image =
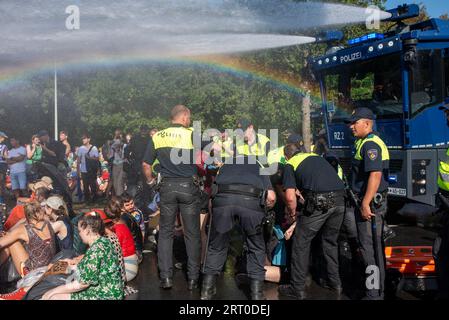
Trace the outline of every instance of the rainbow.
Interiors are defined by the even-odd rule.
[[[304,87],[299,78],[294,78],[288,75],[273,70],[243,62],[242,60],[232,56],[216,55],[211,56],[162,58],[147,57],[140,55],[118,57],[99,55],[89,55],[89,57],[60,63],[51,63],[39,61],[18,67],[1,67],[0,80],[0,91],[5,91],[12,87],[18,86],[31,76],[46,73],[52,73],[55,68],[60,71],[71,70],[88,70],[93,67],[110,67],[140,64],[158,64],[177,65],[181,66],[186,65],[210,68],[211,72],[228,74],[238,78],[253,80],[252,79],[269,83],[272,86],[289,92],[300,97],[304,96],[307,90]],[[316,103],[320,103],[320,97],[312,92],[312,100]]]

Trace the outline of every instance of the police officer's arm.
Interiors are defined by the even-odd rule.
[[[274,191],[273,190],[272,184],[269,177],[269,176],[264,175],[266,176],[262,176],[262,178],[265,190],[268,190],[266,201],[266,205],[268,208],[272,208],[274,205],[276,201],[276,195]]]
[[[382,152],[380,147],[375,143],[370,141],[365,143],[361,151],[363,155],[365,172],[369,172],[369,176],[367,184],[367,188],[364,196],[362,200],[361,208],[361,212],[362,216],[365,220],[370,220],[374,215],[371,210],[370,205],[375,196],[378,191],[381,182],[382,176]]]
[[[296,216],[297,201],[296,194],[296,188],[297,188],[296,184],[295,173],[293,167],[288,163],[285,167],[283,178],[283,183],[285,191],[286,207],[290,217],[295,218]]]
[[[152,184],[153,183],[155,178],[153,177],[152,170],[152,165],[156,159],[156,152],[153,141],[154,140],[150,139],[149,143],[148,143],[142,163],[142,169],[145,177],[148,184]]]

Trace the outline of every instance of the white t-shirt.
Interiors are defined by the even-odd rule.
[[[86,155],[88,152],[90,148],[91,147],[88,148],[84,145],[80,147],[79,148],[77,152],[78,161],[80,161],[80,171],[83,173],[87,173],[86,162]],[[93,146],[89,154],[90,157],[98,158],[99,157],[99,153],[97,147]]]
[[[9,150],[8,159],[14,158],[20,156],[25,156],[23,160],[24,161],[19,162],[9,165],[11,175],[12,174],[24,172],[26,171],[26,159],[27,159],[26,155],[27,155],[25,147],[21,146],[20,147]]]

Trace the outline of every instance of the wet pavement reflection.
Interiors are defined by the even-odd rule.
[[[129,284],[139,292],[130,296],[126,300],[200,300],[200,289],[196,289],[192,292],[187,290],[186,271],[174,268],[174,285],[172,289],[166,290],[159,288],[159,284],[156,249],[151,243],[147,243],[144,255],[144,260],[140,266],[138,275],[135,280]],[[235,251],[230,250],[224,271],[217,280],[217,291],[216,300],[249,300],[249,287],[244,278],[235,276]],[[397,234],[395,238],[387,242],[387,246],[404,245],[431,245],[436,234],[432,231],[416,227],[405,226],[397,226],[393,228]],[[307,299],[312,300],[335,300],[335,294],[329,290],[321,287],[314,281],[310,279],[310,284],[307,288]],[[432,299],[432,293],[421,292],[419,293],[400,291],[394,299],[407,300]],[[265,295],[268,300],[292,300],[288,297],[280,296],[278,292],[278,284],[265,282]],[[345,291],[349,295],[342,295],[339,300],[347,300],[354,299],[358,296],[351,286],[347,285]],[[178,251],[181,250],[175,244],[175,254],[174,262],[182,261],[183,253]]]

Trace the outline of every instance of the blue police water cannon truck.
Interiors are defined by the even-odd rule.
[[[407,26],[404,20],[419,16],[420,8],[416,5],[404,5],[389,11],[392,17],[386,20],[393,24],[394,30],[383,33],[371,33],[348,41],[348,47],[333,47],[323,56],[312,58],[310,64],[313,73],[320,86],[322,99],[322,110],[330,148],[339,156],[343,169],[348,175],[350,166],[354,141],[351,131],[344,122],[356,107],[367,107],[372,109],[377,116],[376,129],[389,148],[390,154],[389,194],[391,199],[400,204],[413,203],[434,207],[438,188],[437,182],[439,161],[444,161],[449,144],[449,129],[443,111],[438,108],[449,104],[449,21],[433,19]],[[336,41],[336,33],[330,33],[329,41]],[[325,36],[318,41],[326,42]]]

